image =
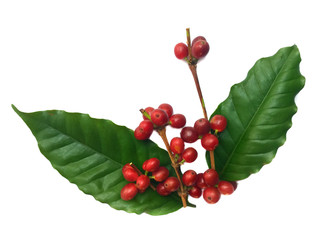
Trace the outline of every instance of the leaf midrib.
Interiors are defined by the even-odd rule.
[[[248,129],[252,122],[255,118],[257,114],[260,110],[262,106],[263,106],[266,99],[278,78],[283,69],[287,62],[294,49],[292,47],[291,50],[281,68],[277,74],[277,75],[270,87],[268,91],[261,102],[257,110],[249,122],[247,126],[241,135],[241,136],[237,142],[236,145],[231,153],[228,158],[223,168],[220,172],[221,177],[222,176],[226,168],[233,157],[234,152],[235,152],[243,138],[245,136]],[[233,106],[234,105],[233,98],[232,94],[231,97]],[[243,84],[243,82],[242,82],[238,84]]]

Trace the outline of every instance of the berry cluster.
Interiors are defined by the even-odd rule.
[[[203,36],[199,36],[195,38],[194,38],[191,44],[191,56],[197,60],[198,60],[205,57],[208,53],[210,48],[208,43],[204,37]],[[188,46],[184,43],[181,42],[181,43],[176,44],[176,45],[174,49],[175,56],[179,59],[186,59],[186,61],[189,54],[189,51]]]
[[[172,106],[166,103],[162,103],[164,104],[159,105],[159,107],[155,109],[152,107],[148,107],[144,109],[144,113],[143,118],[144,119],[135,130],[134,133],[135,138],[139,140],[144,140],[149,139],[153,132],[153,130],[156,130],[164,127],[167,125],[169,125],[174,128],[182,128],[186,123],[186,119],[184,115],[180,114],[173,114],[173,110]]]
[[[221,194],[228,195],[232,194],[237,187],[237,182],[231,182],[220,180],[217,172],[213,169],[209,169],[202,173],[197,174],[194,170],[188,170],[182,175],[183,184],[188,187],[188,193],[191,197],[196,198],[200,198],[203,191],[203,197],[206,202],[210,204],[213,204],[219,201]]]
[[[175,177],[169,177],[169,171],[166,167],[160,166],[160,161],[156,158],[152,158],[147,160],[143,163],[142,167],[146,174],[142,174],[132,163],[128,163],[124,165],[122,169],[122,173],[125,179],[130,182],[123,187],[121,191],[121,198],[126,201],[130,200],[134,198],[138,192],[142,193],[150,186],[154,187],[151,183],[150,179],[154,179],[155,181],[160,183],[156,186],[156,190],[160,195],[165,196],[169,195],[172,192],[177,191],[180,185],[179,180]],[[152,174],[149,177],[148,174],[150,173]]]

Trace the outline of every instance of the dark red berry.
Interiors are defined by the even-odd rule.
[[[183,158],[186,162],[190,163],[195,161],[198,155],[197,151],[194,148],[190,147],[186,149],[185,149],[182,154],[182,160]]]
[[[204,40],[198,40],[198,41],[194,43],[191,50],[192,52],[192,56],[198,59],[205,57],[209,51],[209,44]]]
[[[152,158],[147,160],[143,163],[142,169],[149,172],[153,172],[159,169],[160,164],[160,160],[156,158]]]
[[[166,124],[167,123],[169,119],[167,114],[164,110],[160,109],[156,109],[151,112],[151,120],[154,124],[158,126],[162,126]]]
[[[135,182],[137,179],[139,175],[137,171],[129,164],[125,164],[122,169],[122,173],[125,179],[130,182]]]
[[[180,128],[184,127],[186,123],[186,119],[184,115],[180,114],[174,114],[170,117],[169,121],[171,125],[171,127],[176,128]]]
[[[134,198],[138,192],[138,190],[134,183],[129,183],[125,185],[122,189],[120,194],[122,199],[126,201],[130,200]]]
[[[206,188],[203,192],[203,197],[206,202],[210,204],[213,204],[218,202],[221,196],[221,195],[219,191],[216,187],[210,187]]]
[[[215,135],[209,133],[205,135],[204,135],[201,140],[201,144],[205,150],[210,151],[214,150],[219,143],[218,139]]]
[[[139,190],[143,191],[147,189],[149,187],[150,183],[150,178],[146,175],[141,175],[137,178],[136,182],[136,186]]]
[[[234,188],[232,183],[227,181],[220,181],[218,185],[218,190],[219,190],[221,194],[225,195],[229,195],[233,193],[234,192]]]
[[[194,38],[191,45],[195,45],[193,44],[199,40],[203,40],[206,41],[206,40],[203,36],[199,36],[195,38]]]
[[[166,167],[160,166],[159,169],[153,172],[152,171],[152,176],[154,176],[154,178],[157,182],[161,182],[165,180],[169,177],[169,171]]]
[[[210,123],[207,119],[203,118],[202,118],[200,119],[199,119],[195,122],[194,127],[194,128],[197,132],[199,136],[202,136],[208,133],[209,133],[209,132],[211,128]]]
[[[158,194],[162,196],[166,196],[170,194],[171,192],[165,189],[167,188],[164,187],[164,183],[159,183],[156,188],[156,190],[158,193]]]
[[[219,177],[217,172],[215,172],[217,171],[213,169],[209,169],[204,172],[203,176],[205,183],[209,186],[213,186],[217,185],[219,181]]]
[[[188,55],[188,48],[186,44],[184,43],[180,43],[176,44],[176,45],[174,49],[175,56],[179,59],[183,59],[187,57]]]
[[[184,148],[185,144],[184,146],[184,142],[181,138],[177,137],[174,137],[170,142],[170,147],[171,151],[175,154],[181,154],[183,152]]]
[[[203,177],[203,173],[198,173],[200,174],[197,174],[196,186],[202,189],[207,188],[208,186],[205,182]]]
[[[216,115],[212,117],[210,121],[211,127],[214,130],[218,130],[216,131],[221,132],[226,128],[227,124],[227,120],[224,116],[220,115]]]
[[[179,188],[180,184],[179,180],[175,177],[169,177],[163,182],[164,184],[164,186],[167,191],[173,192],[177,190]]]
[[[200,198],[202,194],[202,192],[201,188],[197,187],[198,186],[193,186],[188,192],[191,197],[196,198]]]
[[[151,113],[154,109],[153,107],[152,107],[148,107],[144,109],[146,112],[146,114],[147,112],[150,117]],[[143,115],[143,119],[145,120],[149,120],[148,119],[147,117]]]
[[[233,184],[234,190],[234,192],[237,188],[238,184],[236,181],[231,181],[232,186]]]
[[[171,105],[166,103],[161,104],[158,108],[159,109],[160,109],[164,110],[167,114],[169,118],[173,115],[173,109]]]
[[[183,174],[182,179],[182,181],[185,186],[192,186],[196,183],[197,177],[197,173],[193,170],[188,170]]]
[[[194,128],[192,127],[185,127],[181,130],[180,134],[181,138],[186,142],[188,143],[192,143],[196,141],[198,138],[198,134]]]

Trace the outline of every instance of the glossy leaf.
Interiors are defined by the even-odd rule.
[[[279,50],[274,56],[258,60],[248,74],[245,80],[233,86],[227,99],[221,103],[212,115],[220,114],[226,117],[228,122],[227,127],[221,134],[219,140],[219,145],[215,151],[215,159],[216,167],[221,179],[230,180],[239,180],[247,178],[250,174],[258,172],[263,165],[271,162],[280,146],[283,145],[286,139],[286,134],[292,123],[292,116],[296,113],[297,109],[295,102],[295,96],[303,87],[306,79],[301,75],[299,70],[300,56],[297,46],[284,48]],[[209,154],[206,154],[208,165],[210,165]]]
[[[133,162],[141,170],[142,163],[147,159],[154,157],[158,158],[163,166],[169,165],[170,161],[167,152],[160,148],[150,140],[144,141],[139,141],[134,138],[133,131],[123,126],[119,126],[108,120],[99,119],[95,119],[86,114],[75,113],[71,113],[55,110],[30,113],[23,113],[13,106],[17,114],[21,117],[31,130],[37,140],[40,151],[51,163],[55,169],[72,183],[76,184],[83,193],[92,195],[97,200],[107,204],[116,209],[139,214],[146,213],[153,215],[158,215],[167,214],[177,210],[182,207],[181,200],[176,193],[170,195],[166,197],[162,197],[150,188],[145,193],[139,193],[133,200],[127,201],[123,201],[120,197],[120,192],[123,186],[128,182],[123,178],[121,170],[123,165],[129,162]]]

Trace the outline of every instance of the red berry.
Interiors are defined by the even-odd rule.
[[[126,201],[130,200],[134,198],[138,192],[138,190],[134,183],[129,183],[125,185],[122,189],[120,194],[122,199]]]
[[[211,128],[210,123],[207,119],[203,118],[202,118],[200,119],[199,119],[195,122],[194,127],[194,128],[197,132],[199,136],[202,136],[208,133],[209,133],[209,132]]]
[[[204,135],[201,140],[201,144],[207,151],[211,151],[215,149],[219,142],[217,137],[214,135],[209,133],[205,135]]]
[[[173,109],[171,105],[166,103],[161,104],[158,108],[159,109],[160,109],[164,110],[167,114],[169,118],[171,117],[173,113]]]
[[[175,177],[169,177],[163,182],[164,184],[164,186],[167,191],[173,192],[177,190],[178,190],[178,189],[180,185],[180,184],[179,180]]]
[[[171,127],[176,128],[180,128],[184,127],[186,123],[186,119],[184,115],[180,114],[175,114],[170,117],[169,121],[171,125]]]
[[[188,48],[186,44],[184,43],[180,43],[176,44],[176,45],[174,49],[175,56],[179,59],[183,59],[188,56]]]
[[[156,158],[152,158],[147,160],[143,163],[142,169],[149,172],[153,172],[159,169],[160,164],[160,160]]]
[[[218,202],[220,198],[221,195],[219,191],[216,187],[209,187],[205,189],[203,193],[203,197],[206,202],[210,204],[213,204]]]
[[[148,188],[150,184],[150,180],[148,176],[144,175],[140,175],[137,179],[136,182],[136,186],[139,190],[143,191],[147,189]]]
[[[213,186],[217,185],[219,181],[219,177],[217,172],[215,172],[217,171],[213,169],[209,169],[204,172],[203,176],[205,183],[209,186]]]
[[[188,170],[183,174],[182,179],[182,181],[185,186],[193,186],[195,183],[197,179],[197,173],[193,170]]]
[[[198,134],[194,128],[192,127],[185,127],[181,130],[180,134],[181,138],[186,142],[188,143],[192,143],[196,141],[198,138]]]
[[[186,162],[190,163],[195,161],[198,155],[197,151],[194,148],[190,147],[186,149],[185,149],[182,154],[182,160],[183,158]]]
[[[135,138],[138,140],[144,140],[148,139],[151,135],[153,131],[153,123],[149,120],[143,120],[135,130],[134,133]]]
[[[224,116],[220,115],[216,115],[212,117],[210,121],[211,127],[214,130],[218,130],[216,131],[221,132],[226,128],[227,124],[227,120]]]
[[[206,41],[206,40],[203,36],[199,36],[195,38],[194,38],[191,45],[193,46],[195,42],[196,42],[200,40],[202,40]]]
[[[156,188],[156,190],[158,193],[158,194],[162,196],[166,196],[170,194],[171,192],[165,189],[167,188],[164,187],[164,183],[159,183]]]
[[[198,59],[205,57],[209,51],[209,44],[204,40],[197,40],[193,45],[191,50],[192,52],[192,56]]]
[[[220,181],[218,185],[218,189],[221,194],[225,195],[229,195],[233,193],[234,192],[234,188],[231,182],[225,181]]]
[[[146,112],[146,114],[147,112],[150,117],[151,113],[154,109],[153,107],[152,107],[148,107],[144,109]],[[149,120],[148,119],[147,117],[143,115],[143,119],[145,120]]]
[[[151,120],[154,124],[158,126],[162,126],[166,124],[167,123],[169,119],[167,114],[164,110],[160,109],[156,109],[151,112]]]
[[[170,142],[170,147],[171,151],[175,154],[181,154],[183,152],[184,148],[184,142],[181,138],[177,137],[174,137]]]
[[[152,176],[154,176],[155,181],[160,182],[164,181],[165,180],[169,177],[169,171],[166,167],[160,166],[159,169],[153,172],[152,171]]]
[[[139,175],[137,171],[129,164],[125,164],[122,169],[122,173],[125,179],[130,182],[135,182],[137,179]]]
[[[188,192],[191,197],[196,198],[200,198],[202,194],[202,192],[201,188],[197,187],[198,186],[193,186]]]
[[[203,173],[198,173],[200,174],[197,174],[196,186],[202,189],[207,188],[208,186],[205,182],[203,177]]]

